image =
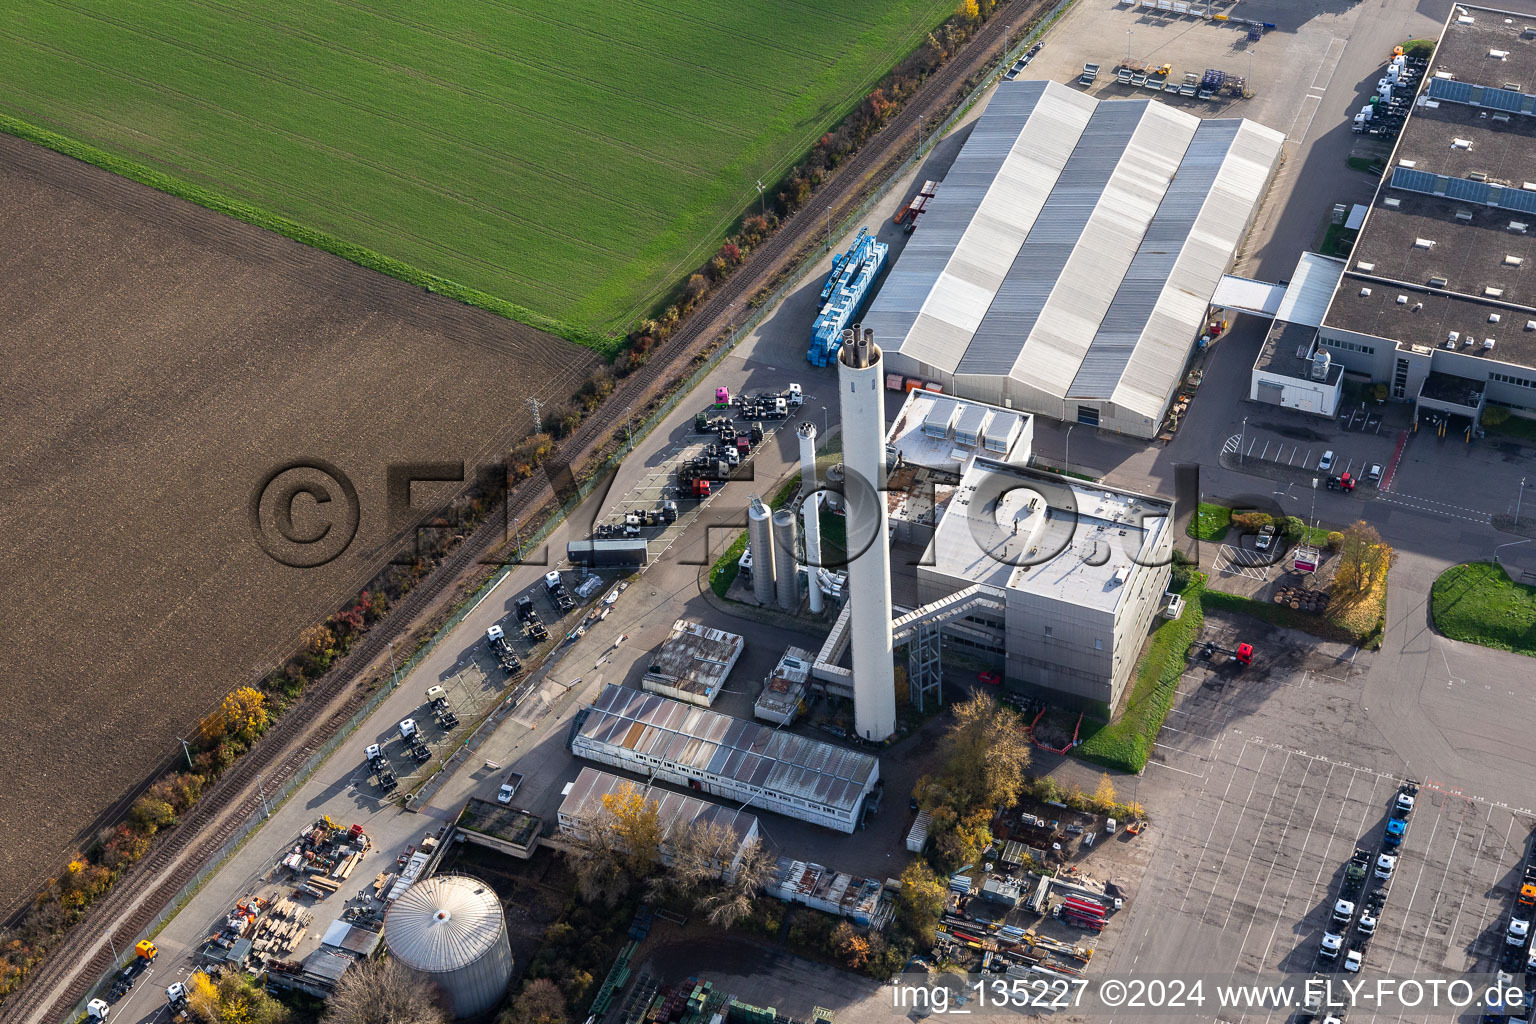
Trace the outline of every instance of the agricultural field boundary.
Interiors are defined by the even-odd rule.
[[[495,296],[427,272],[409,264],[274,213],[263,208],[192,183],[6,114],[0,114],[0,130],[90,165],[337,256],[355,264],[464,303],[550,333],[611,357],[622,339],[606,338],[594,332],[577,328]]]

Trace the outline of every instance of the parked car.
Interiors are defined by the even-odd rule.
[[[1335,452],[1327,449],[1320,459],[1317,468],[1321,472],[1326,472],[1330,470],[1335,460]]]
[[[1255,548],[1260,551],[1264,551],[1269,550],[1276,534],[1276,527],[1272,524],[1266,524],[1261,529],[1255,543]]]
[[[1371,464],[1368,469],[1365,477],[1368,482],[1379,485],[1382,475],[1383,469],[1381,465],[1377,464]]]
[[[1001,684],[1002,679],[1000,674],[994,671],[983,671],[978,674],[978,681],[984,684],[992,686],[997,686]]]

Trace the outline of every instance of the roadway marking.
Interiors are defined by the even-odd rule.
[[[1424,861],[1420,864],[1420,869],[1401,916],[1397,918],[1399,936],[1402,936],[1418,890],[1423,879],[1423,875],[1428,865],[1427,853]],[[1425,850],[1432,848],[1434,838],[1438,829],[1438,825],[1444,814],[1445,802],[1442,802],[1435,820],[1432,824],[1430,834],[1425,844]],[[1390,974],[1397,955],[1397,947],[1394,943],[1385,973]]]
[[[1253,780],[1251,784],[1249,793],[1244,801],[1243,808],[1238,820],[1231,829],[1228,847],[1222,856],[1221,864],[1213,874],[1213,878],[1220,876],[1235,844],[1241,822],[1248,814],[1253,795],[1256,790],[1258,780],[1261,776],[1263,765],[1267,759],[1268,751],[1262,749],[1260,765],[1253,772]],[[1207,902],[1200,915],[1202,919],[1209,910],[1211,902],[1215,894],[1215,885],[1210,885],[1208,895]]]
[[[1330,42],[1309,89],[1326,91],[1341,61],[1347,45],[1347,40],[1336,37],[1331,37]],[[1326,78],[1322,77],[1326,69],[1327,73]]]
[[[1268,819],[1267,814],[1260,818],[1259,834],[1252,843],[1249,856],[1238,882],[1237,891],[1241,893],[1253,858],[1259,846],[1258,839],[1265,833]],[[1280,838],[1284,839],[1290,828],[1300,794],[1301,783],[1294,787],[1293,804],[1283,827],[1279,830]],[[1233,969],[1235,973],[1248,937],[1254,923],[1255,915],[1249,921],[1239,945]],[[1275,862],[1273,858],[1260,888],[1256,908],[1264,905],[1263,897],[1273,872]],[[1272,807],[1291,757],[1288,753],[1286,759],[1277,775],[1275,786],[1270,802]],[[1236,903],[1235,899],[1229,907],[1227,918],[1223,920],[1222,929],[1226,929]],[[1304,763],[1303,781],[1309,767]]]
[[[1293,121],[1291,131],[1287,134],[1286,141],[1293,144],[1301,144],[1305,139],[1321,103],[1321,96],[1310,93],[1304,97]]]
[[[1209,849],[1215,831],[1220,819],[1221,812],[1227,805],[1226,797],[1236,776],[1236,772],[1240,765],[1241,759],[1246,750],[1246,743],[1243,750],[1239,753],[1237,763],[1233,765],[1233,769],[1216,812],[1212,817],[1211,829],[1204,844],[1202,844],[1202,853],[1196,864],[1196,870],[1190,873],[1190,880],[1184,897],[1180,904],[1179,913],[1182,915],[1190,895],[1196,883],[1201,877],[1198,869],[1204,859],[1204,852]],[[1205,787],[1202,783],[1201,791],[1202,797],[1205,791]]]
[[[1475,522],[1486,525],[1491,525],[1493,516],[1489,513],[1462,506],[1458,506],[1423,498],[1393,493],[1379,493],[1378,498],[1412,510]]]
[[[1476,868],[1481,858],[1483,846],[1486,840],[1490,826],[1494,808],[1490,804],[1484,829],[1475,848],[1472,866],[1468,872],[1468,876],[1475,876]],[[1453,944],[1456,928],[1465,906],[1465,900],[1458,900],[1456,906],[1456,912],[1446,936],[1448,946]],[[1484,899],[1485,906],[1488,901]]]

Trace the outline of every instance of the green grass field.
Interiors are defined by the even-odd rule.
[[[1432,585],[1431,612],[1435,627],[1446,636],[1456,640],[1536,656],[1536,587],[1513,582],[1501,566],[1480,562],[1457,565],[1445,571]]]
[[[439,277],[543,315],[565,334],[590,342],[625,331],[712,252],[740,213],[757,202],[756,180],[771,184],[954,9],[954,0],[844,0],[837,4],[725,0],[585,4],[450,0],[427,6],[395,0],[252,0],[244,5],[208,0],[120,0],[113,4],[0,1],[0,112]]]

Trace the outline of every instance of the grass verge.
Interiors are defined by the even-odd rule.
[[[1230,525],[1232,510],[1224,506],[1202,502],[1198,505],[1196,517],[1192,520],[1188,529],[1189,535],[1202,541],[1219,541],[1223,539]]]
[[[1178,620],[1163,621],[1154,632],[1146,654],[1137,666],[1125,711],[1119,720],[1094,731],[1074,750],[1077,756],[1096,763],[1134,773],[1141,771],[1150,757],[1154,741],[1172,705],[1179,681],[1185,669],[1187,652],[1203,625],[1202,597],[1205,593],[1206,576],[1192,572],[1183,587],[1174,589],[1184,597],[1187,606]]]
[[[1385,583],[1379,583],[1359,599],[1339,607],[1331,604],[1325,614],[1315,615],[1277,604],[1210,589],[1205,591],[1202,599],[1205,610],[1218,610],[1246,615],[1278,627],[1304,632],[1324,639],[1371,649],[1379,648],[1383,631],[1386,590]]]
[[[1536,656],[1536,587],[1514,582],[1500,565],[1483,562],[1455,565],[1437,577],[1431,592],[1431,615],[1436,629],[1449,638],[1492,648]]]

